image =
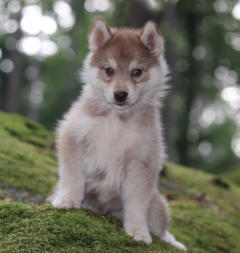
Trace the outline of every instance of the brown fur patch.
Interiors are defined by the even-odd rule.
[[[161,237],[165,231],[168,225],[170,220],[169,209],[166,199],[157,191],[156,191],[150,204],[149,213],[149,227],[151,232],[155,235],[159,237]]]
[[[100,18],[97,18],[94,22],[93,26],[91,27],[89,35],[90,34],[94,31],[94,30],[96,27],[96,23],[99,21],[103,22],[105,25],[109,34],[111,35],[111,33],[112,35],[111,30],[106,22],[103,18],[99,17]]]
[[[65,163],[71,163],[74,159],[76,152],[77,148],[78,150],[79,148],[76,143],[76,141],[73,135],[72,134],[68,134],[66,130],[64,129],[65,130],[61,135],[60,141],[58,141],[57,150],[58,152],[61,156],[62,161]]]
[[[85,192],[84,202],[91,206],[98,211],[105,213],[106,213],[123,209],[122,208],[122,204],[120,198],[121,197],[117,195],[113,195],[112,198],[107,201],[107,203],[101,203],[99,200],[99,193],[97,192],[97,188],[96,190],[88,191]]]
[[[93,99],[88,98],[90,99],[85,100],[83,105],[83,109],[86,113],[87,114],[90,116],[95,117],[106,117],[108,115],[109,111],[109,110],[100,106],[98,106],[97,101]]]
[[[144,128],[147,126],[152,126],[152,127],[154,126],[155,116],[155,112],[153,107],[151,106],[147,106],[141,110],[141,113],[139,113],[136,115],[136,119],[139,125],[140,126]]]
[[[104,171],[98,170],[92,175],[91,174],[91,179],[95,181],[101,181],[106,177],[106,173]]]
[[[117,71],[123,74],[130,76],[128,67],[130,62],[134,60],[141,64],[146,72],[153,66],[158,64],[158,57],[150,52],[143,44],[140,40],[141,30],[135,29],[130,29],[122,28],[114,31],[109,41],[102,47],[94,52],[91,64],[96,67],[100,68],[102,70],[102,74],[100,70],[100,78],[106,81],[107,77],[105,76],[104,69],[108,63],[108,58],[113,58],[117,62],[118,66]],[[134,82],[139,82],[136,78]],[[145,79],[149,78],[145,75]],[[139,79],[140,82],[144,80]]]
[[[125,113],[123,114],[119,114],[118,116],[121,121],[126,122],[129,118],[130,116],[131,118],[130,114]]]

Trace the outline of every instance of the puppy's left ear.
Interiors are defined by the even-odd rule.
[[[112,36],[111,31],[104,19],[98,18],[95,22],[91,30],[89,37],[89,49],[92,51],[104,46],[106,43],[111,37]]]
[[[154,22],[150,21],[148,21],[144,26],[142,29],[141,36],[140,34],[140,39],[146,48],[147,48],[152,52],[157,55],[158,55],[164,51],[164,41],[162,36],[157,26]]]

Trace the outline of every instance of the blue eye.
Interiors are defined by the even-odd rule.
[[[143,70],[141,69],[133,69],[131,74],[132,74],[133,77],[138,77],[142,75]]]
[[[111,76],[114,74],[114,69],[110,67],[106,67],[105,70],[106,75]]]

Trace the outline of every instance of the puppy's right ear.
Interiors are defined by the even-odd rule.
[[[100,18],[97,18],[91,30],[89,37],[89,49],[92,51],[104,46],[106,43],[111,37],[112,36],[110,28],[108,26],[104,20]]]

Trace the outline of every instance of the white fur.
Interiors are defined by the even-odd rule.
[[[159,105],[159,99],[165,94],[168,69],[162,54],[159,58],[159,65],[151,68],[150,73],[150,79],[144,83],[132,87],[129,82],[124,82],[124,86],[129,91],[128,105],[120,107],[115,105],[113,99],[114,82],[111,87],[98,79],[98,69],[90,64],[94,53],[90,52],[85,61],[81,79],[86,83],[82,95],[73,105],[59,125],[57,142],[58,150],[59,172],[60,178],[56,192],[51,198],[52,204],[57,208],[75,208],[86,207],[96,211],[103,211],[123,219],[125,231],[136,240],[148,243],[152,241],[149,229],[163,240],[181,249],[185,250],[184,246],[180,243],[166,230],[166,226],[161,224],[167,224],[167,205],[159,196],[157,188],[158,175],[165,157],[164,145],[161,134],[162,130],[158,109]],[[155,213],[153,208],[153,215],[163,219],[157,223],[149,222],[148,211],[152,202],[156,198],[159,202],[161,214]],[[86,103],[93,100],[96,110],[100,108],[109,112],[105,116],[92,116],[85,109]],[[143,127],[140,121],[145,108],[150,108],[152,123]],[[117,69],[117,64],[111,57],[108,62]],[[94,27],[104,31],[104,26],[101,22]],[[137,66],[138,62],[132,61],[131,65],[126,68]],[[128,120],[122,120],[119,116],[129,116]],[[93,200],[88,194],[98,194]],[[94,38],[90,36],[90,44],[94,42]]]
[[[182,243],[178,242],[172,234],[168,231],[167,230],[161,238],[162,240],[167,242],[180,249],[184,251],[188,250],[187,249]]]

